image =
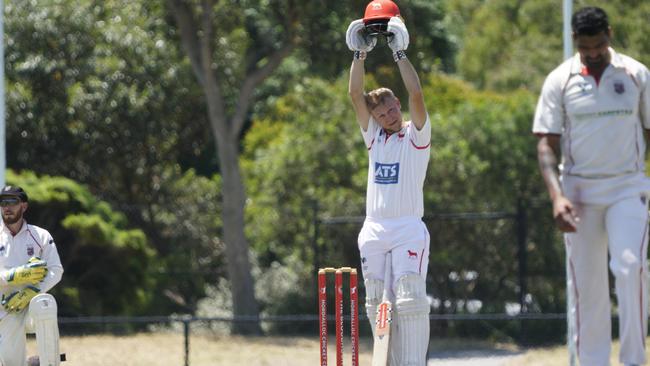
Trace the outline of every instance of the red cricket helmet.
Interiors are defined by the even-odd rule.
[[[388,21],[392,17],[400,15],[400,11],[397,5],[393,1],[389,0],[374,0],[367,4],[363,20],[365,24],[377,20],[384,20]]]
[[[385,35],[393,34],[387,32],[388,21],[395,16],[400,16],[400,11],[396,4],[390,0],[374,0],[367,4],[363,20],[366,30],[369,35],[376,35],[380,34]]]

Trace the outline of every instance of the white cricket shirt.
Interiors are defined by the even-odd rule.
[[[37,226],[29,225],[24,220],[22,228],[14,237],[11,233],[0,219],[0,271],[4,271],[27,263],[31,257],[38,256],[47,263],[48,273],[45,279],[40,283],[36,285],[42,292],[46,292],[59,282],[62,276],[63,270],[56,246],[52,237],[48,231]],[[25,287],[25,286],[9,286],[0,275],[0,293],[6,296]],[[6,315],[4,308],[0,306],[0,319]]]
[[[628,56],[617,53],[610,47],[611,61],[597,84],[594,77],[587,75],[585,66],[581,62],[579,53],[567,60],[550,73],[545,82],[538,102],[533,125],[533,132],[537,134],[560,134],[562,143],[562,163],[560,167],[563,176],[575,176],[585,178],[605,178],[645,172],[644,161],[646,145],[643,135],[645,129],[650,128],[650,79],[647,67]]]
[[[361,130],[369,155],[366,207],[366,216],[375,219],[411,216],[421,218],[423,214],[423,186],[430,154],[431,127],[428,115],[424,125],[420,131],[409,121],[399,132],[388,135],[371,116],[367,131]]]

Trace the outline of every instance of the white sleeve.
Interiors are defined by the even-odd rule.
[[[642,125],[645,129],[650,129],[650,72],[647,67],[643,67],[643,68],[639,74],[640,90],[640,98],[639,109],[640,117]]]
[[[411,121],[410,126],[410,136],[411,140],[415,146],[415,147],[419,148],[423,148],[427,147],[430,143],[431,139],[431,123],[428,114],[423,127],[419,131]]]
[[[46,277],[38,286],[43,294],[52,288],[62,279],[63,269],[54,239],[48,233],[41,252],[41,259],[47,263],[48,272]]]
[[[534,118],[532,132],[538,134],[544,134],[548,133],[555,134],[562,134],[563,130],[564,120],[562,82],[559,78],[557,72],[552,72],[546,79],[543,86],[537,105]]]
[[[375,137],[378,126],[378,125],[372,116],[369,118],[368,127],[366,131],[365,131],[360,127],[361,132],[366,146],[369,150],[371,146]]]

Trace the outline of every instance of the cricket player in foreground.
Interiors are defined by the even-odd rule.
[[[423,186],[430,154],[431,127],[418,76],[405,53],[409,43],[409,34],[396,5],[389,0],[376,0],[368,4],[364,18],[351,22],[346,35],[347,45],[354,53],[350,72],[349,93],[369,156],[366,211],[366,218],[358,238],[366,295],[366,310],[374,334],[377,305],[381,303],[385,280],[395,296],[390,339],[390,366],[425,366],[429,340],[429,319],[430,305],[427,298],[425,284],[429,252],[429,233],[421,219],[423,215]],[[406,122],[402,117],[400,100],[386,87],[364,93],[364,60],[376,44],[378,36],[385,36],[408,93],[408,101],[411,120]],[[392,278],[384,278],[385,266],[392,266]],[[386,264],[387,253],[391,253],[392,259]]]
[[[46,292],[59,282],[62,276],[63,270],[54,240],[47,230],[27,223],[23,216],[28,207],[28,196],[22,188],[14,186],[6,186],[0,192],[0,207],[3,221],[0,233],[0,290],[2,297],[0,312],[0,366],[26,366],[26,332],[35,333],[39,357],[41,366],[60,365],[59,347],[59,335],[57,319],[57,306],[54,297]]]
[[[569,288],[575,300],[570,309],[575,319],[573,340],[581,366],[605,366],[610,364],[611,318],[607,263],[609,250],[609,268],[614,275],[619,317],[620,361],[626,366],[646,363],[645,347],[648,302],[647,283],[648,203],[649,182],[644,167],[646,145],[644,133],[650,128],[650,75],[647,67],[609,47],[612,34],[606,13],[601,8],[587,7],[576,11],[572,18],[573,37],[578,53],[560,65],[548,75],[543,87],[534,118],[533,132],[539,137],[537,148],[540,168],[553,204],[553,215],[559,229],[563,232],[573,288]],[[559,152],[562,156],[559,178],[556,169]]]

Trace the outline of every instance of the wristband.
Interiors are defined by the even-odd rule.
[[[367,52],[365,51],[354,51],[354,57],[353,55],[354,60],[365,60],[367,56]]]
[[[404,50],[398,50],[393,53],[393,58],[395,62],[397,62],[403,59],[405,59],[407,58],[406,54]]]

